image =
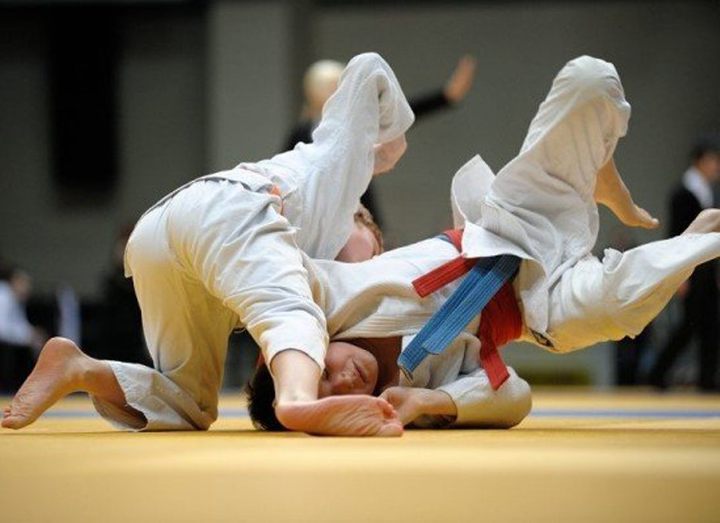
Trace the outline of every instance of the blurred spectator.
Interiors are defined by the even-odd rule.
[[[283,150],[291,150],[298,142],[311,143],[312,133],[319,122],[325,102],[335,91],[341,74],[345,66],[339,62],[331,60],[321,60],[311,65],[306,71],[303,82],[305,103],[304,103],[301,122],[291,130]],[[417,120],[439,110],[450,108],[464,99],[473,83],[476,65],[475,59],[469,55],[465,55],[458,62],[455,69],[443,88],[409,100],[411,106]],[[379,226],[383,223],[370,186],[360,201],[370,211]]]
[[[708,391],[716,390],[716,376],[718,363],[719,333],[719,298],[717,260],[698,266],[679,293],[683,303],[683,319],[671,333],[668,341],[661,351],[650,373],[649,382],[656,387],[664,390],[669,384],[669,374],[676,360],[695,337],[699,342],[698,366],[699,370],[698,386],[701,390]],[[669,236],[679,235],[703,209],[715,206],[713,184],[720,179],[720,136],[714,135],[701,138],[694,147],[691,154],[692,164],[684,174],[680,184],[673,192],[671,198]]]
[[[38,353],[47,339],[47,334],[41,329],[32,325],[28,319],[25,305],[30,296],[32,288],[32,280],[26,272],[14,266],[0,270],[0,342],[16,345],[31,347]]]
[[[26,304],[31,292],[32,284],[30,276],[25,272],[17,267],[12,266],[0,269],[0,392],[14,392],[29,374],[32,369],[36,357],[47,338],[45,331],[31,324],[27,317]]]

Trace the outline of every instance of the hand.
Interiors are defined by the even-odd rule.
[[[380,396],[393,406],[403,426],[407,425],[422,415],[422,406],[421,395],[426,389],[418,389],[407,387],[394,386],[384,390]]]
[[[444,95],[449,102],[454,104],[462,101],[473,84],[476,66],[476,59],[471,55],[464,55],[458,62],[456,67],[444,88]]]
[[[378,175],[390,171],[404,154],[407,148],[407,143],[404,134],[399,137],[389,142],[382,144],[376,144],[374,147],[374,165],[373,176]]]

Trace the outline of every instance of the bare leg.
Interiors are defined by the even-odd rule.
[[[286,350],[276,355],[271,364],[275,382],[277,403],[276,412],[279,421],[288,429],[316,434],[347,436],[400,436],[403,431],[402,424],[392,406],[386,401],[380,398],[355,395],[330,397],[318,400],[317,398],[320,369],[314,361],[303,353],[293,350]]]
[[[658,227],[659,221],[651,216],[648,212],[635,204],[629,191],[618,172],[612,157],[598,172],[595,193],[595,201],[608,207],[623,224],[633,227],[639,227],[651,229]]]
[[[72,392],[83,391],[94,395],[106,401],[137,414],[132,408],[127,406],[124,394],[108,364],[102,361],[93,359],[86,355],[70,340],[56,337],[48,341],[43,348],[34,369],[13,399],[9,407],[5,407],[1,425],[6,428],[19,429],[32,423],[44,412],[59,400]]]
[[[701,233],[720,232],[720,209],[706,209],[701,212],[698,215],[682,234]]]

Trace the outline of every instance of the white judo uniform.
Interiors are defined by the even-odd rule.
[[[531,126],[519,156],[504,167],[496,177],[478,156],[458,171],[453,182],[453,205],[459,225],[464,225],[463,254],[470,257],[515,254],[524,260],[513,284],[523,316],[523,339],[558,353],[637,334],[660,311],[696,265],[720,256],[720,233],[691,234],[642,246],[623,253],[608,249],[602,261],[590,255],[598,230],[597,208],[593,198],[597,170],[610,159],[619,138],[626,132],[630,109],[613,65],[586,56],[569,62],[558,75]],[[386,253],[368,261],[352,265],[303,257],[314,302],[325,312],[327,332],[334,339],[415,335],[455,289],[461,279],[424,298],[418,298],[411,281],[459,255],[452,244],[437,237]],[[463,366],[471,352],[458,352],[453,360],[456,375],[447,374],[443,384],[440,370],[433,374],[429,357],[403,385],[431,388],[447,387],[453,399],[460,398],[460,424],[471,407],[478,414],[506,394],[514,397],[496,415],[507,420],[527,413],[529,398],[523,399],[522,381],[513,373],[498,391],[492,391],[487,380],[466,381],[453,393],[452,382],[462,383],[462,374],[476,372],[483,378],[484,371]],[[192,397],[180,389],[153,388],[143,375],[136,384],[144,389],[145,399],[130,404],[144,414],[151,429],[163,415],[154,405],[178,409],[175,418],[192,417]],[[480,324],[477,317],[447,351],[466,351]],[[200,383],[201,375],[186,374],[182,377],[192,383]],[[115,421],[131,428],[135,426],[115,413]],[[201,425],[195,421],[169,429]],[[113,412],[100,412],[113,420]]]
[[[295,149],[266,160],[196,179],[162,199],[140,219],[126,247],[126,276],[132,276],[141,311],[145,338],[156,369],[116,362],[109,362],[130,406],[145,414],[147,422],[123,414],[108,404],[94,398],[98,411],[111,418],[120,417],[124,426],[153,429],[205,429],[217,418],[217,403],[229,335],[235,328],[247,328],[260,346],[268,363],[280,351],[291,348],[303,351],[323,368],[328,339],[324,313],[313,300],[300,250],[319,258],[334,258],[343,247],[354,226],[353,216],[374,170],[374,144],[389,142],[401,136],[412,125],[413,115],[394,73],[379,55],[369,53],[353,58],[342,75],[337,91],[327,104],[312,144],[299,144]]]
[[[478,155],[457,171],[452,184],[452,201],[457,226],[466,228],[462,240],[463,256],[486,257],[510,253],[524,259],[513,283],[523,318],[523,339],[555,352],[566,352],[637,334],[659,313],[696,266],[720,256],[720,233],[689,234],[641,246],[623,253],[606,248],[602,261],[591,254],[598,232],[598,209],[593,197],[598,170],[611,158],[618,141],[626,132],[630,112],[616,68],[604,61],[586,56],[570,61],[557,75],[548,95],[531,124],[520,153],[495,176]],[[355,267],[352,274],[340,265],[317,261],[315,278],[323,282],[324,292],[314,288],[318,302],[325,309],[331,337],[354,338],[416,333],[462,281],[458,280],[424,299],[418,298],[409,282],[458,255],[453,249],[442,249],[443,240],[433,239],[385,254]],[[340,288],[340,297],[326,296]],[[382,265],[363,273],[374,262]],[[373,311],[369,316],[363,314],[363,308]]]
[[[480,340],[469,330],[460,334],[442,353],[428,356],[414,371],[410,377],[400,373],[399,386],[438,390],[443,391],[451,397],[458,414],[454,417],[424,415],[414,420],[413,425],[421,428],[460,427],[506,429],[518,424],[531,412],[532,402],[530,385],[508,366],[510,376],[497,391],[493,389],[486,372],[479,364]],[[414,336],[405,336],[402,342],[404,350]],[[477,327],[474,321],[470,328]]]

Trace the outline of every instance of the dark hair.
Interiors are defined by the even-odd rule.
[[[691,159],[693,163],[696,162],[708,154],[720,154],[720,133],[714,133],[701,136],[694,144],[691,150]]]
[[[258,367],[245,389],[248,405],[248,410],[252,423],[257,429],[271,431],[286,431],[287,429],[280,423],[275,414],[274,406],[275,396],[275,389],[273,380],[268,368],[263,364]]]
[[[378,243],[380,253],[384,252],[384,244],[383,233],[375,221],[373,216],[367,208],[363,205],[359,204],[358,208],[354,215],[354,220],[356,224],[361,224],[368,228],[375,238]]]

